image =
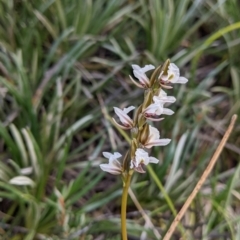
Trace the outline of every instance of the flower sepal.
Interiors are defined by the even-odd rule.
[[[137,109],[134,115],[133,125],[134,127],[137,126],[139,119],[140,114],[141,116],[142,108],[142,103]]]
[[[160,75],[167,75],[169,64],[170,66],[170,59],[167,59],[164,63],[162,67],[162,74]]]
[[[157,67],[152,74],[150,78],[150,82],[149,80],[150,84],[149,83],[150,87],[154,86],[155,82],[158,82],[156,80],[159,78],[157,77],[159,74],[161,70],[162,65],[161,67],[161,65]]]
[[[108,172],[114,175],[117,175],[122,174],[123,170],[122,164],[116,159],[120,158],[122,155],[120,153],[116,152],[114,152],[114,154],[107,152],[103,152],[103,155],[104,157],[109,159],[109,163],[107,164],[100,164],[100,168],[104,171]]]
[[[142,106],[143,112],[144,110],[145,109],[152,103],[153,95],[151,91],[148,91],[146,94],[145,99],[144,97],[144,101]]]
[[[120,120],[123,125],[117,123],[115,119],[113,118],[112,118],[114,123],[119,127],[125,130],[133,128],[133,121],[127,114],[134,109],[136,108],[134,106],[130,106],[130,107],[122,109],[115,107],[114,106],[114,110],[116,114],[116,116],[117,114]]]
[[[147,141],[149,134],[149,126],[146,122],[144,126],[143,127],[143,128],[141,132],[140,139],[140,143],[143,143]]]
[[[139,83],[136,82],[131,76],[132,75],[129,75],[130,79],[134,85],[135,85],[140,88],[144,88],[142,89],[146,88],[145,85],[143,85]]]
[[[134,170],[137,172],[141,173],[145,173],[146,172],[143,168],[143,166],[141,163],[140,165],[136,167],[137,166],[134,166]]]
[[[130,161],[129,152],[128,150],[124,157],[123,162],[123,172],[128,171],[129,171]]]

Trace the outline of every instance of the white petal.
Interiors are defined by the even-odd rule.
[[[169,79],[169,81],[173,83],[177,83],[180,76],[180,74],[178,73],[171,73],[173,74],[173,78]]]
[[[156,102],[160,104],[160,103],[164,104],[162,103],[174,103],[176,100],[176,98],[172,96],[160,96],[162,97],[158,96],[154,96],[153,99],[155,103],[156,103]]]
[[[116,167],[111,166],[108,164],[100,164],[100,168],[104,171],[108,172],[115,175],[121,174],[121,169],[120,169]]]
[[[124,130],[127,130],[132,128],[132,126],[127,126],[121,125],[118,123],[116,121],[113,117],[112,119],[115,125]]]
[[[136,78],[140,81],[142,85],[147,86],[149,85],[149,80],[145,73],[144,73],[139,70],[134,70],[133,73]]]
[[[130,168],[131,170],[134,166],[133,160],[131,160],[130,163]]]
[[[157,140],[156,140],[149,142],[145,145],[146,149],[147,147],[148,149],[153,147],[154,146],[165,146],[170,143],[171,140],[169,139],[159,139]]]
[[[188,82],[188,79],[184,77],[179,77],[178,81],[177,82],[177,83],[184,84]]]
[[[123,124],[128,126],[132,126],[133,122],[131,118],[122,110],[120,108],[114,107],[114,110],[115,112],[118,116],[120,120]]]
[[[169,66],[169,70],[175,71],[179,71],[179,69],[176,64],[172,63],[170,63]]]
[[[149,126],[149,141],[153,140],[158,139],[160,138],[160,134],[157,128],[153,127],[150,125]]]
[[[112,155],[113,154],[108,152],[104,152],[102,153],[105,158],[109,159]]]
[[[158,96],[160,97],[164,97],[167,96],[167,93],[163,90],[161,89]]]
[[[139,164],[143,162],[146,166],[149,162],[149,157],[147,152],[142,149],[138,148],[137,149],[135,153],[135,157],[136,155],[135,160],[136,166],[137,168]]]
[[[114,154],[113,154],[115,158],[120,158],[122,155],[118,152],[114,152]]]
[[[142,68],[139,66],[135,64],[133,65],[132,66],[133,70],[142,71],[140,72],[144,73],[150,70],[151,70],[156,68],[152,65],[151,64],[147,65],[146,65]]]
[[[176,98],[172,96],[168,96],[167,99],[167,101],[165,102],[174,103],[176,100]]]
[[[147,72],[147,71],[155,69],[155,66],[154,66],[150,64],[148,65],[146,65],[142,68],[141,69],[142,72]]]
[[[160,115],[164,113],[163,112],[164,108],[163,108],[162,104],[158,104],[158,108],[157,108],[155,113],[156,115]]]
[[[140,70],[141,68],[141,67],[135,64],[132,65],[133,70]]]
[[[149,162],[152,163],[158,163],[159,161],[157,158],[153,157],[149,157],[150,162],[149,160]]]
[[[123,109],[123,112],[127,114],[128,113],[134,109],[136,108],[134,106],[130,106],[128,107]]]
[[[159,105],[155,103],[152,104],[150,104],[144,111],[145,114],[151,114],[149,115],[155,114],[153,115],[157,114],[160,115],[162,111],[162,110],[161,106],[159,110]]]
[[[163,108],[163,110],[162,114],[169,115],[170,115],[174,114],[174,110],[173,112],[172,110],[167,108]]]
[[[164,143],[164,145],[166,145],[170,143],[171,141],[171,139],[161,139]]]
[[[153,99],[154,103],[160,104],[161,102],[162,104],[162,99],[161,101],[162,98],[157,96],[153,96]]]
[[[161,98],[161,101],[165,103],[174,103],[176,100],[176,98],[172,96],[169,96]]]
[[[109,163],[113,163],[111,162],[116,161],[120,164],[117,160],[118,157],[119,159],[122,155],[118,152],[114,152],[114,154],[108,152],[104,152],[102,153],[105,158],[109,159]]]

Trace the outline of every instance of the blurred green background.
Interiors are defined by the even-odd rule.
[[[226,129],[232,115],[240,113],[240,29],[240,4],[238,0],[200,0],[127,0],[0,0],[0,187],[0,239],[6,240],[57,239],[79,239],[84,240],[120,239],[120,200],[122,184],[120,178],[101,171],[98,164],[107,162],[102,156],[103,151],[126,153],[128,148],[127,133],[112,126],[113,106],[122,107],[141,104],[143,91],[132,85],[127,75],[132,74],[131,64],[149,64],[160,65],[168,58],[179,66],[182,75],[190,79],[186,85],[176,85],[167,93],[178,100],[171,107],[175,114],[156,124],[163,138],[171,138],[172,142],[166,147],[153,148],[152,155],[163,161],[162,165],[149,167],[146,174],[134,174],[128,208],[128,224],[129,240],[161,239],[177,212],[185,201],[204,170]],[[213,171],[182,220],[172,239],[240,239],[240,156],[240,125],[239,120]],[[160,190],[164,187],[166,195]]]

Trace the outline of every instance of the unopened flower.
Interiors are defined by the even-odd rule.
[[[154,146],[164,146],[170,143],[171,139],[160,139],[160,134],[157,128],[153,127],[149,125],[149,134],[147,139],[145,143],[141,143],[145,146],[144,147],[149,149],[150,148]]]
[[[140,148],[137,148],[136,152],[135,153],[135,158],[131,160],[130,168],[133,169],[138,172],[142,173],[146,172],[143,169],[144,164],[145,166],[149,164],[150,163],[158,163],[159,161],[159,160],[153,157],[150,157],[147,152]]]
[[[103,152],[103,155],[104,157],[109,159],[109,163],[107,164],[100,164],[100,168],[104,171],[108,172],[114,175],[118,175],[122,173],[122,166],[120,162],[117,159],[121,157],[122,155],[120,153],[116,152],[114,152],[114,154],[107,152]]]
[[[125,130],[127,129],[131,129],[133,126],[133,121],[127,114],[134,109],[136,108],[134,106],[130,106],[130,107],[122,109],[115,107],[114,108],[115,113],[117,114],[120,120],[123,125],[118,124],[114,118],[113,119],[113,120],[115,123],[117,125],[121,128]]]
[[[165,108],[164,107],[164,103],[169,102],[174,99],[167,99],[167,97],[164,99],[158,96],[154,96],[153,99],[154,103],[150,104],[143,112],[144,116],[148,119],[152,121],[159,121],[163,119],[164,118],[155,118],[158,116],[163,114],[168,115],[172,115],[174,113],[171,109]]]
[[[149,79],[145,73],[146,72],[150,70],[152,70],[156,68],[152,65],[145,65],[142,69],[140,66],[136,65],[132,65],[133,71],[134,76],[138,79],[140,83],[138,83],[131,78],[131,75],[130,77],[134,84],[141,88],[148,88],[150,87],[150,83]]]
[[[178,67],[173,63],[170,63],[168,67],[167,75],[162,75],[162,74],[159,76],[161,85],[164,87],[169,88],[169,87],[164,86],[169,83],[177,83],[184,84],[189,81],[188,80],[187,78],[180,76],[180,72]]]

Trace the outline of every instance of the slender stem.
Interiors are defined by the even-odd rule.
[[[177,212],[171,199],[165,189],[160,180],[156,174],[153,170],[151,166],[152,165],[148,165],[147,167],[148,171],[152,177],[159,188],[165,199],[174,216],[174,218],[177,214]],[[180,230],[183,237],[184,237],[185,233],[185,231],[182,225],[180,223],[179,226],[179,230]]]
[[[128,190],[130,185],[132,174],[133,173],[129,172],[124,180],[123,190],[122,194],[121,211],[121,224],[122,240],[126,240],[128,239],[127,235],[126,220],[126,210],[127,206]]]

